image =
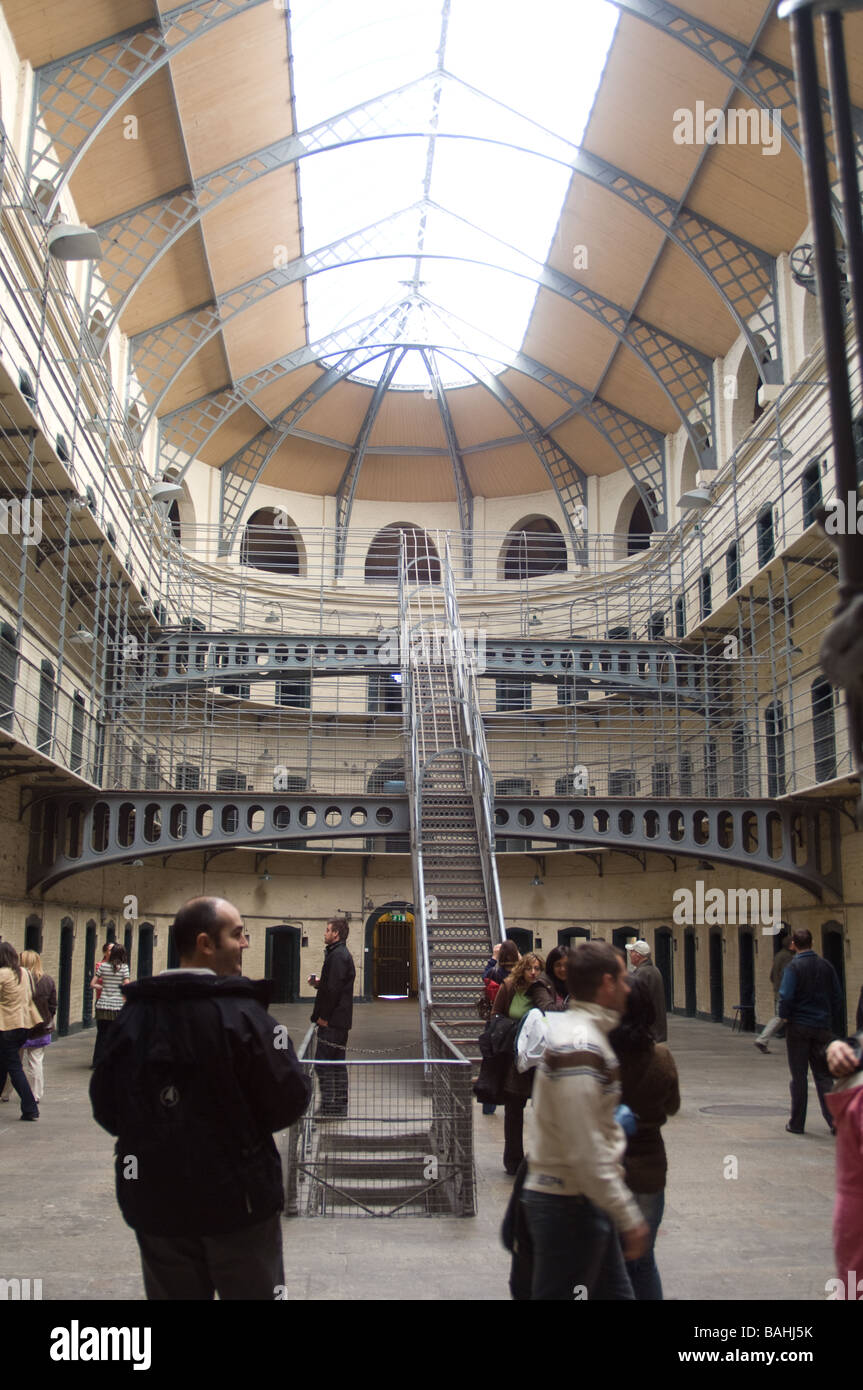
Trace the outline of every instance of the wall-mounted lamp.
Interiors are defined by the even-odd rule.
[[[695,487],[684,493],[677,502],[678,509],[701,511],[706,509],[711,504],[711,495],[710,490],[704,487]]]
[[[70,644],[92,647],[95,642],[95,636],[93,632],[82,625],[79,625],[77,631],[69,637]]]
[[[153,502],[167,504],[183,495],[183,489],[181,485],[167,480],[157,480],[149,486],[149,496]]]
[[[281,625],[281,620],[280,616],[275,609],[271,609],[264,620],[266,625]]]
[[[58,223],[48,229],[47,246],[49,254],[59,260],[68,262],[72,261],[99,260],[102,254],[99,236],[94,230],[84,226],[66,223]]]

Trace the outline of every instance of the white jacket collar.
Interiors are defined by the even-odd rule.
[[[595,1022],[598,1027],[607,1034],[620,1023],[620,1014],[616,1011],[608,1009],[596,1003],[576,1000],[571,1002],[570,1006],[573,1011],[587,1013]]]

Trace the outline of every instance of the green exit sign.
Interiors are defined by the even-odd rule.
[[[405,913],[396,911],[389,914],[391,922],[404,922],[406,919]]]

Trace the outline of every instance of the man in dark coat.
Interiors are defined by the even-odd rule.
[[[808,1091],[808,1072],[811,1068],[822,1113],[831,1132],[836,1132],[826,1098],[832,1087],[825,1054],[826,1047],[838,1032],[842,1006],[841,990],[837,974],[831,965],[812,950],[812,934],[802,928],[793,933],[790,947],[794,958],[784,971],[779,996],[779,1016],[787,1022],[786,1043],[790,1074],[791,1116],[785,1128],[789,1133],[802,1134],[805,1127]]]
[[[664,982],[661,973],[651,960],[649,944],[643,940],[638,940],[633,943],[628,943],[626,949],[632,970],[638,972],[640,977],[647,983],[655,1012],[655,1024],[652,1030],[655,1042],[667,1042],[667,1020]]]
[[[329,1064],[316,1068],[322,1097],[317,1116],[327,1118],[346,1117],[348,1108],[348,1077],[346,1065],[336,1066],[331,1063],[344,1062],[348,1034],[352,1024],[352,1009],[355,966],[346,943],[350,926],[345,918],[334,918],[327,922],[324,935],[325,955],[321,976],[309,976],[309,983],[318,991],[311,1017],[317,1025],[316,1058]]]
[[[280,1159],[272,1135],[296,1121],[309,1104],[311,1085],[298,1062],[285,1028],[268,1014],[269,983],[242,977],[242,952],[249,946],[240,914],[233,905],[219,898],[196,898],[181,907],[171,929],[181,966],[127,986],[125,1002],[91,1080],[90,1095],[96,1121],[119,1139],[116,1148],[116,1190],[121,1212],[138,1239],[148,1300],[211,1300],[216,1290],[222,1300],[278,1299],[284,1286],[280,1213],[285,1202]]]

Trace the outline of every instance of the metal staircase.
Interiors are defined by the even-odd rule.
[[[400,591],[402,668],[407,716],[408,755],[406,761],[410,808],[415,914],[418,936],[424,1041],[431,1019],[463,1054],[476,1060],[481,1027],[474,1002],[481,989],[481,975],[494,943],[503,940],[504,930],[494,853],[493,790],[472,662],[462,637],[448,544],[439,585],[417,582],[416,574],[431,571],[412,563],[413,577],[403,557]]]

